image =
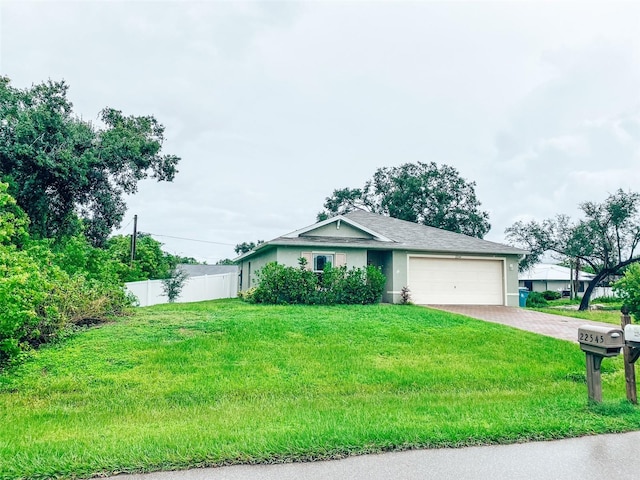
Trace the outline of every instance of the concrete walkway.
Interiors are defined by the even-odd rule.
[[[242,465],[225,467],[196,469],[178,472],[162,472],[112,477],[112,480],[355,480],[527,480],[533,479],[592,480],[618,479],[640,479],[640,468],[636,461],[640,432],[594,436],[554,441],[492,446],[419,450],[350,457],[342,460],[288,464],[266,465]]]
[[[535,333],[578,343],[578,327],[585,325],[594,325],[610,327],[616,327],[615,325],[568,317],[538,312],[515,307],[495,306],[460,305],[429,305],[429,307],[465,315],[474,318],[505,325]]]

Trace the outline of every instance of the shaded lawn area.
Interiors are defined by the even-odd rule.
[[[249,305],[235,299],[191,304],[173,304],[137,309],[134,316],[77,334],[61,344],[42,349],[21,366],[0,376],[0,478],[75,478],[107,473],[162,470],[236,463],[276,462],[340,457],[344,455],[400,449],[514,442],[639,429],[640,410],[625,401],[623,364],[620,358],[603,360],[603,405],[587,404],[584,355],[577,345],[424,307],[388,305],[323,307]]]

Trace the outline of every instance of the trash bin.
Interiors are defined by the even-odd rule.
[[[529,295],[529,291],[527,288],[521,287],[519,289],[519,307],[526,307],[526,303],[528,295]]]

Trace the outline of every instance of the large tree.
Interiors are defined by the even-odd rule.
[[[625,192],[620,189],[615,193],[609,195],[603,203],[585,202],[579,205],[585,217],[575,222],[565,215],[559,215],[554,218],[541,221],[517,222],[505,231],[508,240],[515,245],[528,249],[531,253],[521,265],[522,270],[537,262],[545,253],[550,252],[560,255],[562,259],[574,260],[590,266],[595,273],[595,277],[591,280],[581,300],[580,310],[587,310],[592,292],[598,284],[610,277],[619,274],[629,265],[640,261],[640,256],[636,250],[640,241],[640,194],[635,192]]]
[[[250,251],[254,249],[258,246],[265,242],[263,240],[259,240],[256,242],[244,242],[240,244],[236,244],[234,248],[235,253],[239,255],[241,255]]]
[[[378,169],[371,180],[367,181],[362,189],[343,188],[334,190],[333,194],[326,199],[323,211],[318,214],[319,220],[351,211],[357,208],[409,221],[481,238],[490,230],[489,213],[480,209],[481,204],[475,195],[475,182],[469,182],[462,178],[457,170],[451,166],[417,162],[404,164],[397,167],[387,167]]]
[[[24,89],[13,88],[8,78],[0,76],[0,180],[9,183],[9,191],[30,218],[30,233],[37,238],[59,238],[77,233],[82,228],[94,245],[103,246],[112,228],[120,224],[126,209],[123,195],[136,193],[138,181],[148,177],[169,181],[173,180],[180,157],[160,154],[164,138],[164,127],[152,116],[125,116],[121,111],[109,108],[100,111],[99,126],[73,115],[72,104],[67,98],[68,87],[64,81],[49,81]]]

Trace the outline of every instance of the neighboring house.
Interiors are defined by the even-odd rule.
[[[307,259],[308,268],[320,273],[328,262],[333,266],[360,267],[371,265],[379,266],[387,279],[383,301],[399,303],[402,287],[409,286],[412,302],[419,304],[473,304],[518,306],[518,262],[527,252],[520,249],[472,237],[372,213],[358,210],[344,215],[333,217],[264,243],[235,259],[240,268],[240,289],[245,290],[256,285],[258,271],[271,261],[290,266],[298,266],[300,257]]]
[[[237,273],[239,270],[237,265],[216,265],[194,264],[178,264],[177,268],[185,272],[190,277],[195,277],[207,275],[218,275],[230,273]]]
[[[571,269],[560,265],[548,264],[536,264],[529,269],[519,274],[519,285],[531,291],[541,292],[546,291],[556,291],[568,297],[571,287]],[[595,275],[580,271],[578,277],[578,283],[577,294],[584,293],[588,283],[595,277]]]

